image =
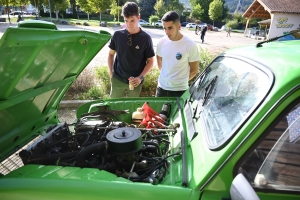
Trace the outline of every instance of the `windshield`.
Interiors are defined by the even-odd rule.
[[[198,116],[204,121],[205,131],[207,135],[208,143],[210,148],[217,148],[233,135],[234,132],[263,98],[266,94],[271,86],[271,82],[267,74],[259,69],[245,62],[234,58],[222,57],[216,59],[194,83],[190,90],[193,99],[199,102],[195,110],[199,110],[199,113],[195,113],[194,117]],[[202,109],[198,108],[199,105]]]

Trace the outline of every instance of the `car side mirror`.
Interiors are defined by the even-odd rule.
[[[231,186],[230,191],[230,195],[232,200],[259,200],[259,198],[250,184],[243,175],[244,174],[240,173],[234,179]]]

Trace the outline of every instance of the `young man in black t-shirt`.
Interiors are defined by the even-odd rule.
[[[123,29],[116,31],[111,39],[109,46],[110,49],[108,57],[108,68],[111,81],[111,87],[110,96],[111,98],[130,97],[139,97],[142,88],[142,84],[146,75],[151,69],[153,67],[155,54],[151,37],[139,27],[140,13],[137,4],[133,2],[127,2],[122,8],[122,15],[126,24],[126,29]],[[129,86],[130,83],[131,89]]]

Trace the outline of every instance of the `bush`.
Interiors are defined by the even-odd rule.
[[[91,99],[91,100],[96,99],[101,99],[101,98],[105,99],[109,98],[110,90],[110,79],[108,71],[107,66],[101,66],[94,68],[87,68],[84,70],[82,72],[71,86],[67,92],[64,98],[71,99],[82,99],[86,100]],[[148,97],[155,96],[158,78],[161,71],[155,65],[146,76],[145,78],[140,97]],[[200,48],[200,52],[199,73],[200,73],[209,65],[216,56],[209,53],[207,49]],[[193,79],[189,81],[190,85],[195,79],[197,76]]]
[[[143,84],[141,94],[140,96],[143,97],[155,96],[157,84],[158,79],[160,72],[160,71],[155,65],[146,76]]]
[[[74,83],[70,86],[69,91],[69,92],[73,93],[80,93],[88,91],[94,84],[95,77],[95,73],[93,68],[85,68],[77,78]]]
[[[100,66],[102,67],[97,67],[95,71],[96,73],[96,79],[97,77],[96,83],[97,87],[98,87],[103,91],[103,95],[106,95],[110,93],[110,78],[107,66]]]

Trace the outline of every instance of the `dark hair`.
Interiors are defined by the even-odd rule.
[[[164,14],[161,20],[167,22],[172,21],[173,23],[178,22],[180,22],[180,18],[177,12],[173,11],[168,11],[168,12]]]
[[[122,14],[121,14],[122,16],[127,18],[131,16],[138,16],[139,14],[139,10],[138,5],[134,2],[126,2],[122,8]]]

